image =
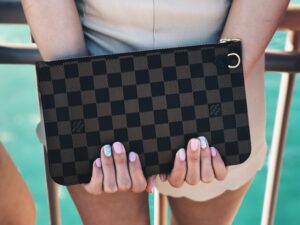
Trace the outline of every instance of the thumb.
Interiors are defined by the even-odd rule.
[[[147,178],[147,184],[146,191],[150,193],[150,192],[153,193],[154,193],[155,184],[155,180],[157,175],[153,175]]]

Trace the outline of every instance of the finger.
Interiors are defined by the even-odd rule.
[[[200,154],[201,162],[200,161],[201,167],[201,180],[205,183],[209,183],[213,181],[214,177],[214,173],[212,165],[211,154],[209,146],[207,140],[204,136],[200,136],[199,138],[200,142],[200,146],[201,150]]]
[[[187,169],[186,182],[191,185],[193,185],[197,184],[200,180],[200,146],[199,139],[195,138],[191,138],[189,142],[187,148]]]
[[[212,162],[213,168],[215,175],[216,179],[219,180],[224,180],[226,178],[227,174],[227,168],[224,163],[224,162],[221,157],[221,156],[218,151],[215,147],[211,147]]]
[[[104,145],[101,149],[101,152],[102,166],[104,178],[103,188],[105,192],[109,193],[113,193],[117,191],[118,190],[116,181],[116,177],[113,159],[112,155],[111,146],[107,144],[108,145]]]
[[[160,180],[163,182],[167,181],[167,175],[165,174],[159,174]]]
[[[102,193],[103,186],[102,188],[103,182],[103,174],[101,166],[101,162],[100,158],[97,158],[94,162],[93,164],[92,175],[90,182],[87,184],[83,184],[84,189],[89,193],[94,195],[98,195]]]
[[[182,148],[178,150],[176,154],[173,168],[169,176],[168,175],[168,180],[171,186],[178,188],[181,187],[184,182],[187,170],[186,163],[186,153],[184,148]]]
[[[142,170],[142,168],[138,155],[134,152],[130,152],[129,155],[129,168],[132,185],[131,190],[136,193],[145,191],[146,190],[147,182]]]
[[[155,184],[155,180],[157,175],[153,175],[147,178],[147,184],[146,191],[150,193],[154,193]]]
[[[116,142],[112,145],[113,151],[113,156],[116,172],[116,179],[119,192],[120,191],[127,191],[131,189],[131,181],[128,168],[127,162],[127,158],[125,149],[122,143],[118,142]]]

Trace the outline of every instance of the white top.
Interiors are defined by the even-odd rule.
[[[229,10],[231,1],[227,0],[122,0],[77,0],[77,5],[86,39],[87,48],[90,54],[96,55],[162,48],[201,44],[218,42],[221,33]],[[264,73],[264,61],[262,57],[257,64],[251,73],[250,78],[245,81],[250,127],[250,133],[252,141],[252,152],[248,160],[240,165],[230,166],[228,175],[224,181],[214,181],[209,184],[200,183],[194,186],[191,186],[185,183],[183,187],[179,188],[174,188],[167,183],[169,182],[162,183],[158,177],[156,183],[158,190],[164,194],[176,197],[183,196],[199,201],[203,201],[217,196],[228,189],[232,190],[239,187],[252,177],[263,164],[266,150],[265,127],[266,117],[265,119]]]

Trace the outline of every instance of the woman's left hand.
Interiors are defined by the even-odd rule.
[[[210,147],[205,137],[203,136],[197,138],[193,138],[189,140],[186,150],[183,148],[179,149],[176,155],[173,169],[169,175],[160,174],[160,179],[164,181],[168,180],[170,184],[174,187],[181,187],[184,182],[186,182],[191,185],[195,185],[200,182],[209,183],[215,179],[220,180],[224,180],[227,174],[227,169],[218,151],[215,147]]]

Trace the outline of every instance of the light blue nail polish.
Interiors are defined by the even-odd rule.
[[[108,145],[104,145],[103,147],[105,156],[110,157],[112,153],[111,152],[111,146],[107,144]]]
[[[200,142],[200,145],[201,149],[206,149],[207,147],[207,141],[205,137],[204,136],[200,136],[199,138]]]

